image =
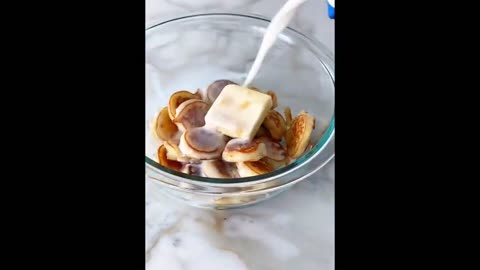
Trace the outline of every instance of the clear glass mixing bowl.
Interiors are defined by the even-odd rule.
[[[248,15],[216,13],[217,14],[201,14],[173,19],[150,27],[146,31],[146,178],[156,183],[165,193],[195,206],[209,208],[222,209],[248,205],[270,198],[316,172],[334,157],[334,137],[335,129],[334,106],[334,62],[331,52],[319,42],[291,28],[285,29],[268,54],[257,76],[251,85],[276,92],[279,104],[278,111],[283,112],[285,106],[291,106],[294,117],[302,109],[316,116],[316,127],[311,139],[316,144],[310,151],[290,165],[270,173],[253,177],[234,179],[216,179],[186,175],[161,166],[157,162],[156,152],[159,144],[151,134],[151,123],[157,112],[168,104],[169,95],[179,90],[187,90],[194,92],[199,88],[205,87],[217,79],[228,79],[239,83],[243,82],[254,59],[270,20]]]

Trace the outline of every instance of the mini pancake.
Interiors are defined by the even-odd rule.
[[[170,140],[174,138],[178,131],[178,130],[177,126],[173,123],[169,117],[167,106],[160,111],[155,120],[154,127],[154,132],[156,136],[160,139],[164,141]]]
[[[274,93],[276,92],[271,91],[267,91],[266,94],[268,94],[272,99],[272,109],[276,108],[278,105],[278,99],[276,94]]]
[[[196,159],[213,159],[220,158],[223,150],[225,146],[226,137],[220,133],[213,130],[201,127],[202,128],[195,128],[189,129],[181,136],[180,140],[179,149],[185,156]]]
[[[167,157],[167,151],[165,147],[163,145],[158,148],[157,153],[160,166],[161,165],[165,167],[176,171],[180,171],[182,168],[182,163],[178,162],[179,161],[169,160]]]
[[[236,163],[238,171],[240,177],[246,177],[255,176],[271,172],[274,170],[273,166],[272,166],[263,160],[258,160],[260,161],[254,161],[240,162]]]
[[[221,92],[225,86],[226,86],[230,84],[237,84],[229,80],[225,80],[223,79],[221,80],[217,80],[210,84],[207,89],[207,97],[209,102],[212,103],[214,102]]]
[[[266,157],[276,161],[283,161],[285,160],[287,156],[286,151],[283,146],[279,143],[274,141],[271,139],[267,137],[261,137],[253,140],[265,144],[266,148]]]
[[[201,165],[204,175],[211,178],[233,178],[235,174],[234,172],[236,168],[233,164],[225,162],[221,160],[204,160]]]
[[[263,126],[269,131],[271,138],[277,141],[281,141],[285,134],[286,130],[286,123],[282,115],[278,112],[274,110],[271,110],[264,119]]]
[[[233,139],[229,141],[226,145],[222,155],[223,160],[230,162],[235,162],[256,161],[262,158],[267,155],[267,150],[265,145],[263,142],[256,140],[251,141],[237,138],[238,139]]]
[[[201,127],[205,125],[205,116],[209,109],[209,105],[205,102],[201,100],[194,99],[183,102],[178,108],[176,112],[176,116],[173,121],[178,127],[183,132],[189,129],[197,127]]]
[[[285,117],[285,119],[287,127],[290,126],[290,125],[292,121],[292,115],[291,108],[287,106],[284,111]]]
[[[198,93],[194,94],[184,90],[173,93],[170,97],[168,105],[168,110],[169,116],[171,120],[175,119],[176,115],[176,109],[184,102],[191,99],[201,99],[201,95]]]
[[[309,143],[312,132],[315,127],[315,118],[311,115],[305,112],[300,112],[293,120],[286,134],[287,153],[289,157],[295,159],[301,156],[305,151]]]

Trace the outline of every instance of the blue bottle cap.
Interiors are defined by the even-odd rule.
[[[331,19],[335,19],[335,0],[328,0],[328,15]]]

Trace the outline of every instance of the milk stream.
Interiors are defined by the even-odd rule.
[[[247,87],[253,80],[257,74],[266,55],[275,42],[279,34],[284,30],[295,14],[298,7],[307,0],[288,0],[284,5],[273,18],[267,29],[265,33],[260,47],[254,62],[248,74],[246,79],[243,84],[244,87]]]

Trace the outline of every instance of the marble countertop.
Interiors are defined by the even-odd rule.
[[[272,18],[275,14],[287,0],[146,0],[146,26],[154,23],[177,17],[198,13],[213,12],[227,12],[258,15],[270,18]],[[303,33],[314,37],[325,45],[334,53],[334,21],[328,18],[327,4],[327,0],[309,0],[300,7],[297,14],[289,25]]]
[[[334,159],[315,174],[296,185],[291,189],[267,201],[254,206],[240,209],[218,211],[197,209],[176,201],[160,193],[156,184],[146,181],[146,270],[225,270],[246,269],[250,270],[285,269],[314,270],[334,269]],[[229,12],[255,14],[272,17],[284,2],[277,0],[146,0],[146,24],[189,14],[204,12]],[[309,0],[302,6],[291,26],[318,39],[333,51],[334,41],[334,22],[327,17],[326,0]]]

